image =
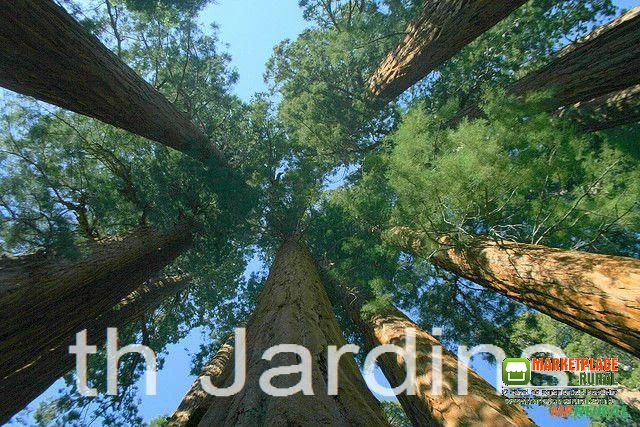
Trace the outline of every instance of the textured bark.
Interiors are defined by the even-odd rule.
[[[205,377],[209,377],[212,384],[216,387],[221,388],[233,372],[234,355],[233,336],[225,342],[214,356],[207,364],[199,376],[192,385],[176,410],[168,420],[168,427],[194,427],[198,425],[202,418],[214,401],[215,397],[205,392],[202,388],[200,378]]]
[[[219,163],[224,163],[221,153],[195,125],[163,96],[139,76],[96,38],[90,34],[63,9],[50,0],[0,0],[0,86],[97,119],[166,145],[203,161],[213,159]]]
[[[405,412],[415,426],[428,426],[433,425],[456,426],[460,425],[471,426],[530,426],[534,425],[520,406],[507,404],[501,396],[497,395],[495,389],[473,370],[468,368],[469,383],[467,395],[457,395],[458,373],[458,358],[453,354],[442,347],[442,392],[439,396],[432,393],[432,346],[443,346],[438,340],[422,329],[396,308],[392,306],[370,318],[366,318],[360,313],[364,300],[357,290],[349,290],[338,284],[333,286],[341,297],[342,302],[349,317],[360,330],[365,338],[367,347],[372,347],[389,344],[404,346],[405,329],[410,328],[416,331],[417,361],[417,395],[401,394],[397,396]],[[400,357],[390,354],[384,354],[378,360],[379,366],[392,387],[396,387],[404,381],[406,374],[404,363]]]
[[[191,228],[187,225],[181,225],[167,232],[145,227],[137,228],[132,232],[97,241],[90,246],[88,255],[75,260],[50,258],[45,256],[34,255],[0,260],[0,359],[0,378],[4,379],[33,362],[52,348],[64,343],[66,337],[83,329],[91,322],[108,311],[130,293],[178,256],[191,242]]]
[[[431,256],[430,262],[485,287],[499,292],[560,321],[619,347],[636,356],[640,356],[640,260],[631,258],[560,249],[537,245],[503,241],[499,242],[480,237],[462,246],[455,247],[445,238],[441,238],[441,250]],[[407,228],[397,227],[386,234],[387,238],[408,253],[423,257],[431,255],[423,243],[424,236]]]
[[[615,92],[627,90],[640,83],[640,7],[636,7],[620,17],[601,27],[584,37],[560,50],[546,66],[527,75],[507,87],[506,92],[511,95],[522,96],[533,91],[553,90],[553,96],[548,106],[549,112],[563,106],[579,103],[588,103],[596,98],[602,102],[601,97],[615,96]],[[607,125],[606,117],[603,125],[595,125],[595,129],[601,126],[611,127],[616,124],[633,122],[637,120],[637,103],[620,102],[615,121]],[[466,117],[473,119],[483,115],[478,105],[468,105],[450,121],[447,126],[454,126]],[[619,107],[631,107],[632,111],[625,120],[626,110]]]
[[[10,417],[25,407],[57,380],[75,367],[75,358],[68,353],[68,346],[75,343],[75,333],[68,336],[62,344],[49,349],[26,367],[9,375],[0,382],[0,424],[7,422]],[[113,309],[98,318],[87,326],[87,343],[102,345],[106,339],[106,329],[110,327],[120,328],[134,322],[153,309],[168,297],[184,288],[189,282],[189,276],[174,276],[166,278],[151,280],[141,286],[125,298]]]
[[[315,265],[304,245],[296,239],[286,240],[279,250],[255,310],[248,322],[247,331],[247,381],[242,390],[236,395],[226,398],[214,398],[200,425],[268,426],[283,425],[388,425],[378,402],[368,390],[353,357],[347,354],[341,358],[339,368],[339,391],[337,396],[328,396],[326,383],[327,367],[326,353],[329,345],[341,346],[345,343]],[[290,353],[279,354],[270,362],[262,359],[263,352],[268,348],[280,344],[297,344],[306,347],[312,355],[313,383],[314,396],[300,393],[286,397],[269,396],[259,388],[259,377],[267,369],[298,364],[297,356]],[[272,383],[277,387],[289,387],[299,382],[300,374],[275,377]],[[234,381],[232,376],[225,381],[225,387]]]
[[[523,95],[531,91],[553,89],[555,93],[555,107],[586,101],[615,91],[622,90],[640,83],[640,7],[636,7],[623,15],[559,51],[548,65],[528,75],[512,84],[509,90],[513,95]]]
[[[479,36],[527,1],[520,0],[426,0],[422,14],[419,18],[410,24],[405,31],[406,35],[399,45],[384,59],[370,77],[368,83],[371,94],[388,100],[394,98],[419,81]]]
[[[560,115],[566,115],[574,119],[584,131],[596,131],[603,130],[626,124],[640,122],[640,85],[636,85],[626,89],[608,94],[602,96],[586,102],[575,104],[575,109],[563,111]]]

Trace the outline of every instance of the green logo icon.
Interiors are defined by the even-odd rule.
[[[531,368],[529,359],[525,358],[508,358],[503,360],[502,369],[502,381],[504,384],[509,386],[528,385],[531,377]]]

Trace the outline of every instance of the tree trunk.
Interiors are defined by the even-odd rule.
[[[162,95],[146,82],[77,22],[62,8],[50,0],[0,0],[0,86],[97,119],[166,145],[203,161],[211,160],[224,165],[223,156],[198,127],[179,111]]]
[[[327,346],[332,345],[341,346],[345,343],[315,265],[303,243],[292,238],[284,242],[278,252],[255,310],[247,324],[247,381],[240,392],[230,397],[215,397],[200,425],[268,426],[279,425],[364,425],[377,426],[388,425],[378,402],[368,390],[354,358],[349,353],[341,358],[338,371],[339,391],[336,396],[328,395],[327,382]],[[298,356],[291,353],[281,353],[269,362],[262,358],[263,351],[278,344],[298,344],[308,349],[312,357],[312,377],[313,395],[304,395],[300,392],[286,397],[271,396],[263,392],[259,385],[259,376],[268,369],[299,364]],[[280,388],[294,386],[301,379],[299,374],[277,376],[273,385]],[[234,381],[231,376],[225,382],[226,387]]]
[[[215,397],[204,391],[201,385],[200,378],[209,377],[212,384],[219,388],[223,387],[224,383],[230,376],[233,372],[234,355],[233,336],[231,336],[221,347],[211,360],[207,364],[202,371],[200,375],[194,382],[178,407],[168,421],[167,427],[194,427],[198,425],[203,417],[214,401]]]
[[[75,358],[68,353],[68,346],[75,343],[75,332],[65,339],[64,343],[49,349],[26,367],[0,380],[0,424],[7,422],[13,415],[25,407],[48,388],[53,383],[75,367]],[[113,309],[101,316],[86,327],[88,343],[102,345],[106,339],[106,329],[110,327],[120,328],[135,321],[153,309],[169,296],[178,292],[189,283],[189,277],[183,275],[148,281],[125,298]]]
[[[563,111],[560,115],[566,115],[572,118],[579,124],[580,128],[588,132],[603,130],[626,124],[640,122],[640,84],[623,90],[604,95],[589,101],[575,104],[575,109]]]
[[[509,92],[515,95],[523,95],[531,91],[554,89],[555,93],[554,100],[554,108],[590,100],[609,93],[627,88],[640,83],[640,7],[636,7],[613,21],[598,28],[588,35],[560,50],[548,65],[530,74],[510,85]]]
[[[501,396],[497,395],[495,389],[473,370],[468,367],[469,383],[468,395],[457,395],[458,373],[458,359],[454,354],[446,350],[438,340],[423,330],[395,307],[391,306],[370,318],[365,318],[361,313],[363,302],[361,295],[357,290],[347,290],[344,286],[337,284],[333,286],[341,297],[342,303],[349,317],[363,334],[369,348],[389,344],[403,346],[406,328],[416,330],[417,361],[417,395],[401,394],[397,396],[405,412],[415,426],[428,426],[432,425],[455,426],[461,425],[470,426],[530,426],[534,425],[521,407],[507,404]],[[386,353],[379,358],[379,366],[392,387],[397,387],[404,381],[406,374],[404,363],[399,357]],[[442,347],[442,386],[440,396],[432,393],[432,346]]]
[[[108,311],[142,283],[176,258],[191,242],[191,226],[183,224],[167,232],[147,227],[140,227],[129,233],[99,240],[91,244],[87,255],[76,260],[49,258],[38,253],[16,258],[0,259],[0,378],[5,378],[28,365],[52,348],[62,344],[65,338],[85,328],[87,324]]]
[[[410,24],[405,31],[406,35],[399,45],[385,58],[369,78],[368,84],[372,95],[385,99],[393,99],[434,70],[467,45],[527,1],[525,0],[426,0],[422,14],[419,18]]]
[[[615,92],[627,90],[633,95],[633,86],[640,84],[640,7],[636,7],[618,18],[605,25],[598,28],[586,36],[560,50],[546,66],[525,76],[507,87],[507,94],[521,96],[533,91],[553,90],[553,97],[548,106],[550,112],[560,107],[580,103],[588,103],[593,100],[615,96]],[[610,122],[605,117],[602,125],[594,125],[594,129],[638,121],[637,102],[631,103],[627,102],[619,103],[614,121]],[[484,116],[478,105],[469,105],[448,122],[447,126],[456,126],[465,116],[472,119]],[[625,107],[631,107],[631,113],[627,115]]]
[[[455,246],[446,238],[441,238],[441,249],[429,258],[433,264],[485,287],[499,292],[560,321],[616,346],[636,356],[640,356],[640,260],[632,258],[599,254],[505,241],[498,242],[479,236],[463,246]],[[395,227],[385,236],[404,251],[420,257],[427,257],[431,255],[423,243],[426,236],[404,227]]]

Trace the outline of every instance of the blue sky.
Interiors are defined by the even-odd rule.
[[[222,42],[228,45],[227,50],[232,56],[232,64],[239,71],[240,79],[234,90],[243,99],[248,101],[253,94],[266,88],[262,78],[264,66],[271,54],[273,45],[287,38],[294,38],[306,26],[296,0],[220,0],[215,4],[209,5],[201,14],[200,21],[207,25],[214,22],[218,25]],[[156,396],[142,396],[141,412],[147,422],[158,415],[169,414],[175,409],[195,377],[189,376],[191,355],[199,349],[200,345],[208,343],[200,330],[194,330],[183,340],[169,347],[164,367],[158,374],[158,392]],[[585,426],[589,424],[586,419],[570,420],[549,416],[545,408],[538,408],[531,411],[531,415],[540,426]],[[472,366],[495,386],[495,368],[483,361],[475,360]],[[615,2],[619,7],[630,8],[640,4],[638,0],[620,0]],[[62,385],[59,381],[35,402],[56,395],[56,390]],[[249,267],[255,269],[259,266],[254,262]],[[140,389],[144,390],[144,383],[140,383]]]
[[[210,4],[201,14],[200,21],[208,25],[213,22],[217,23],[220,29],[221,41],[229,45],[228,50],[232,56],[232,64],[238,71],[240,75],[240,80],[235,89],[237,94],[244,100],[248,101],[254,93],[265,90],[265,86],[262,77],[266,63],[271,54],[273,46],[285,39],[289,38],[293,39],[302,31],[306,24],[296,0],[217,0],[215,4]]]

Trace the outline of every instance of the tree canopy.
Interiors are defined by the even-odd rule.
[[[327,282],[345,283],[368,297],[362,312],[367,316],[393,303],[426,330],[444,326],[443,345],[499,344],[513,358],[530,343],[547,342],[562,348],[569,357],[616,356],[628,367],[619,379],[627,387],[638,388],[640,361],[627,353],[394,246],[384,235],[395,226],[407,226],[425,233],[434,252],[445,234],[462,248],[475,236],[636,258],[640,258],[640,154],[637,123],[599,132],[586,132],[568,117],[548,112],[542,107],[552,92],[532,93],[524,99],[505,96],[505,85],[548,62],[557,49],[619,13],[611,0],[531,0],[477,39],[396,101],[382,103],[368,92],[367,77],[401,38],[407,24],[420,12],[423,2],[410,0],[299,0],[308,27],[293,40],[285,40],[274,47],[263,76],[269,89],[245,102],[232,93],[238,76],[218,38],[215,25],[205,29],[196,18],[208,0],[132,0],[78,3],[66,0],[67,10],[188,118],[212,141],[218,141],[230,168],[210,169],[184,154],[90,118],[15,95],[0,110],[0,248],[7,258],[37,252],[74,259],[86,254],[97,240],[125,232],[143,224],[167,230],[181,220],[193,225],[194,244],[159,275],[189,274],[189,284],[119,331],[121,342],[142,342],[158,352],[161,367],[169,349],[192,333],[205,335],[207,344],[191,350],[192,374],[196,376],[232,328],[247,319],[266,280],[266,269],[283,237],[302,233]],[[120,396],[81,397],[76,391],[74,371],[68,373],[58,394],[17,417],[41,425],[86,425],[95,420],[105,425],[141,425],[139,381],[145,369],[140,357],[123,358]],[[478,102],[486,115],[451,128],[445,124],[462,106]],[[91,386],[106,390],[105,350],[90,363]],[[360,344],[364,340],[327,286],[347,339]],[[384,403],[391,425],[409,425],[399,405]],[[167,414],[159,414],[150,425],[162,425]]]

